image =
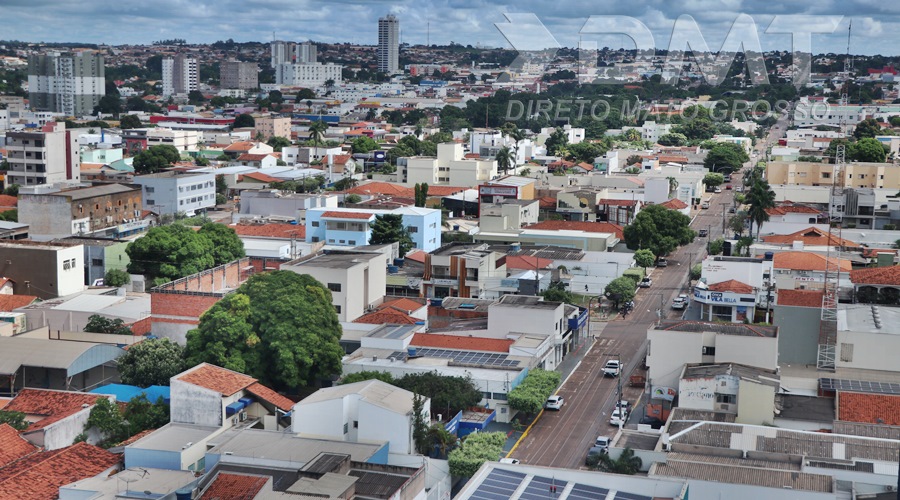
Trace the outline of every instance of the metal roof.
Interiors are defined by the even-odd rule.
[[[73,376],[116,359],[126,352],[122,349],[113,345],[55,340],[12,337],[0,337],[0,374],[5,375],[15,374],[21,366],[35,367],[66,370],[67,376]]]

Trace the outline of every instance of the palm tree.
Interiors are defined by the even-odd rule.
[[[433,424],[428,430],[428,438],[431,443],[438,448],[440,458],[444,458],[456,447],[458,440],[457,436],[445,430],[445,428],[440,424]]]
[[[588,466],[594,470],[619,474],[632,475],[636,474],[640,469],[643,463],[641,458],[634,455],[634,451],[630,448],[626,447],[618,459],[613,460],[607,453],[594,454],[590,456]]]
[[[509,133],[509,137],[515,141],[513,148],[513,152],[514,152],[512,160],[514,165],[518,163],[518,154],[520,143],[525,137],[525,132],[517,128],[513,128]]]
[[[750,205],[748,212],[751,222],[750,234],[752,238],[752,224],[756,222],[757,230],[757,237],[759,236],[761,229],[763,223],[769,220],[767,209],[774,208],[776,196],[766,181],[758,180],[751,188],[747,196],[747,201]]]
[[[318,120],[310,125],[309,129],[311,138],[315,146],[318,147],[318,145],[321,141],[325,132],[327,131],[328,125],[324,121]]]
[[[504,172],[507,172],[513,160],[511,151],[509,147],[504,146],[497,152],[495,156],[495,160],[498,164],[498,168]]]

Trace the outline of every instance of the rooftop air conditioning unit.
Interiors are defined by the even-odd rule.
[[[233,425],[237,425],[239,422],[238,417],[233,417],[232,419],[232,423]]]
[[[242,411],[244,412],[240,412],[240,421],[242,422],[247,420],[248,416],[246,411]]]

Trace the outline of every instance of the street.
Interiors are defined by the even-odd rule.
[[[660,317],[679,317],[683,311],[671,310],[672,299],[680,293],[689,293],[689,270],[692,264],[699,263],[705,255],[707,242],[723,235],[723,224],[731,215],[726,212],[733,204],[734,190],[723,189],[719,194],[704,193],[704,197],[712,196],[711,208],[693,211],[691,227],[695,230],[706,229],[710,230],[709,237],[698,237],[690,244],[680,248],[667,257],[669,267],[653,269],[650,273],[653,283],[650,288],[638,290],[633,311],[626,318],[617,317],[605,324],[595,318],[591,324],[591,336],[597,338],[579,366],[564,383],[558,392],[566,402],[560,411],[545,411],[511,455],[525,464],[569,468],[583,467],[585,458],[596,437],[601,435],[613,437],[618,429],[608,421],[617,399],[617,384],[621,384],[622,398],[628,400],[637,411],[644,388],[628,387],[629,377],[636,368],[643,375],[642,366],[646,351],[646,331]],[[752,157],[745,167],[752,165],[765,154],[766,148],[780,137],[787,128],[783,117],[757,145],[758,157]],[[623,369],[619,379],[603,376],[602,368],[608,359],[621,359]],[[642,416],[641,410],[628,418],[628,425],[636,424]],[[741,185],[741,173],[736,172],[731,183],[735,188]]]

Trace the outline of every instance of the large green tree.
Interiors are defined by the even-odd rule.
[[[853,135],[856,139],[873,138],[883,132],[878,122],[873,118],[867,118],[857,124],[854,130]]]
[[[856,142],[850,145],[847,152],[848,160],[862,162],[870,162],[883,163],[886,159],[886,152],[884,147],[881,142],[873,138],[863,138]]]
[[[653,252],[647,249],[640,249],[635,252],[634,257],[636,265],[645,269],[645,273],[647,267],[653,266],[656,260],[656,257]]]
[[[632,223],[624,228],[624,237],[627,247],[632,250],[645,249],[651,250],[658,258],[670,253],[680,246],[692,242],[696,234],[689,226],[691,218],[679,212],[667,209],[659,205],[651,205],[640,211]]]
[[[331,292],[313,277],[286,271],[276,271],[252,276],[234,292],[229,294],[202,315],[197,329],[188,332],[185,356],[189,366],[207,362],[253,376],[265,384],[278,389],[291,390],[311,385],[320,379],[327,379],[340,374],[343,350],[339,343],[342,331],[332,300]]]
[[[362,154],[370,152],[374,150],[378,149],[379,145],[375,140],[369,137],[363,136],[357,138],[353,140],[351,144],[352,152],[356,154]]]
[[[176,162],[180,160],[180,154],[174,146],[168,145],[154,145],[136,155],[133,160],[133,167],[136,174],[146,174],[155,173],[171,166]]]
[[[255,127],[255,120],[253,116],[249,114],[246,113],[236,116],[232,126],[233,129],[242,128],[251,128]]]
[[[223,224],[211,222],[207,222],[201,226],[198,234],[208,238],[213,246],[213,252],[214,264],[217,266],[236,260],[245,256],[244,246],[242,241],[237,235],[235,230]]]
[[[267,145],[271,146],[275,152],[281,152],[284,147],[288,147],[292,144],[290,140],[284,137],[276,137],[278,136],[270,138],[267,142]]]
[[[723,142],[715,144],[709,151],[704,161],[704,166],[714,172],[732,172],[741,169],[744,162],[749,161],[749,156],[744,148],[736,144]]]
[[[129,114],[121,117],[120,122],[120,128],[124,129],[128,129],[141,128],[142,124],[138,116],[133,114]]]
[[[211,239],[182,224],[172,224],[151,228],[146,235],[130,243],[126,248],[126,252],[129,257],[128,272],[132,274],[143,274],[149,282],[158,285],[215,267],[215,250]]]
[[[512,409],[531,415],[537,414],[541,409],[549,396],[553,394],[560,382],[560,373],[555,371],[548,371],[540,369],[534,369],[529,371],[528,375],[522,380],[522,382],[508,393],[508,403]]]
[[[122,335],[133,335],[132,331],[125,323],[122,319],[118,318],[112,319],[97,314],[93,314],[88,318],[88,322],[82,331],[89,332]]]
[[[566,149],[568,145],[568,137],[562,128],[558,128],[552,132],[545,142],[545,146],[548,154],[554,156],[558,155]]]
[[[478,404],[482,399],[483,395],[471,377],[449,376],[440,374],[436,371],[417,373],[409,373],[400,378],[395,380],[394,385],[404,389],[430,398],[432,412],[453,415],[461,411]]]
[[[500,458],[507,436],[505,432],[478,432],[467,436],[460,447],[450,452],[448,459],[449,468],[452,476],[461,477],[472,477],[486,461],[495,461]]]
[[[558,281],[553,283],[543,292],[541,294],[545,301],[552,302],[573,303],[575,300],[574,296],[567,288],[565,283],[561,281]]]
[[[606,285],[605,290],[606,297],[613,301],[615,308],[618,308],[620,304],[630,301],[634,298],[636,285],[634,280],[626,276],[622,276],[612,280]]]
[[[376,216],[376,220],[371,223],[371,231],[369,244],[373,245],[386,244],[397,242],[399,243],[399,255],[404,256],[415,246],[407,229],[403,224],[402,214],[386,214]]]
[[[711,173],[706,174],[703,179],[703,183],[705,186],[713,188],[720,185],[724,183],[724,175],[720,173]]]
[[[183,358],[183,348],[180,344],[173,342],[166,338],[157,338],[142,341],[129,347],[128,351],[117,360],[118,370],[122,383],[142,387],[157,385],[169,386],[169,379],[186,369]]]

